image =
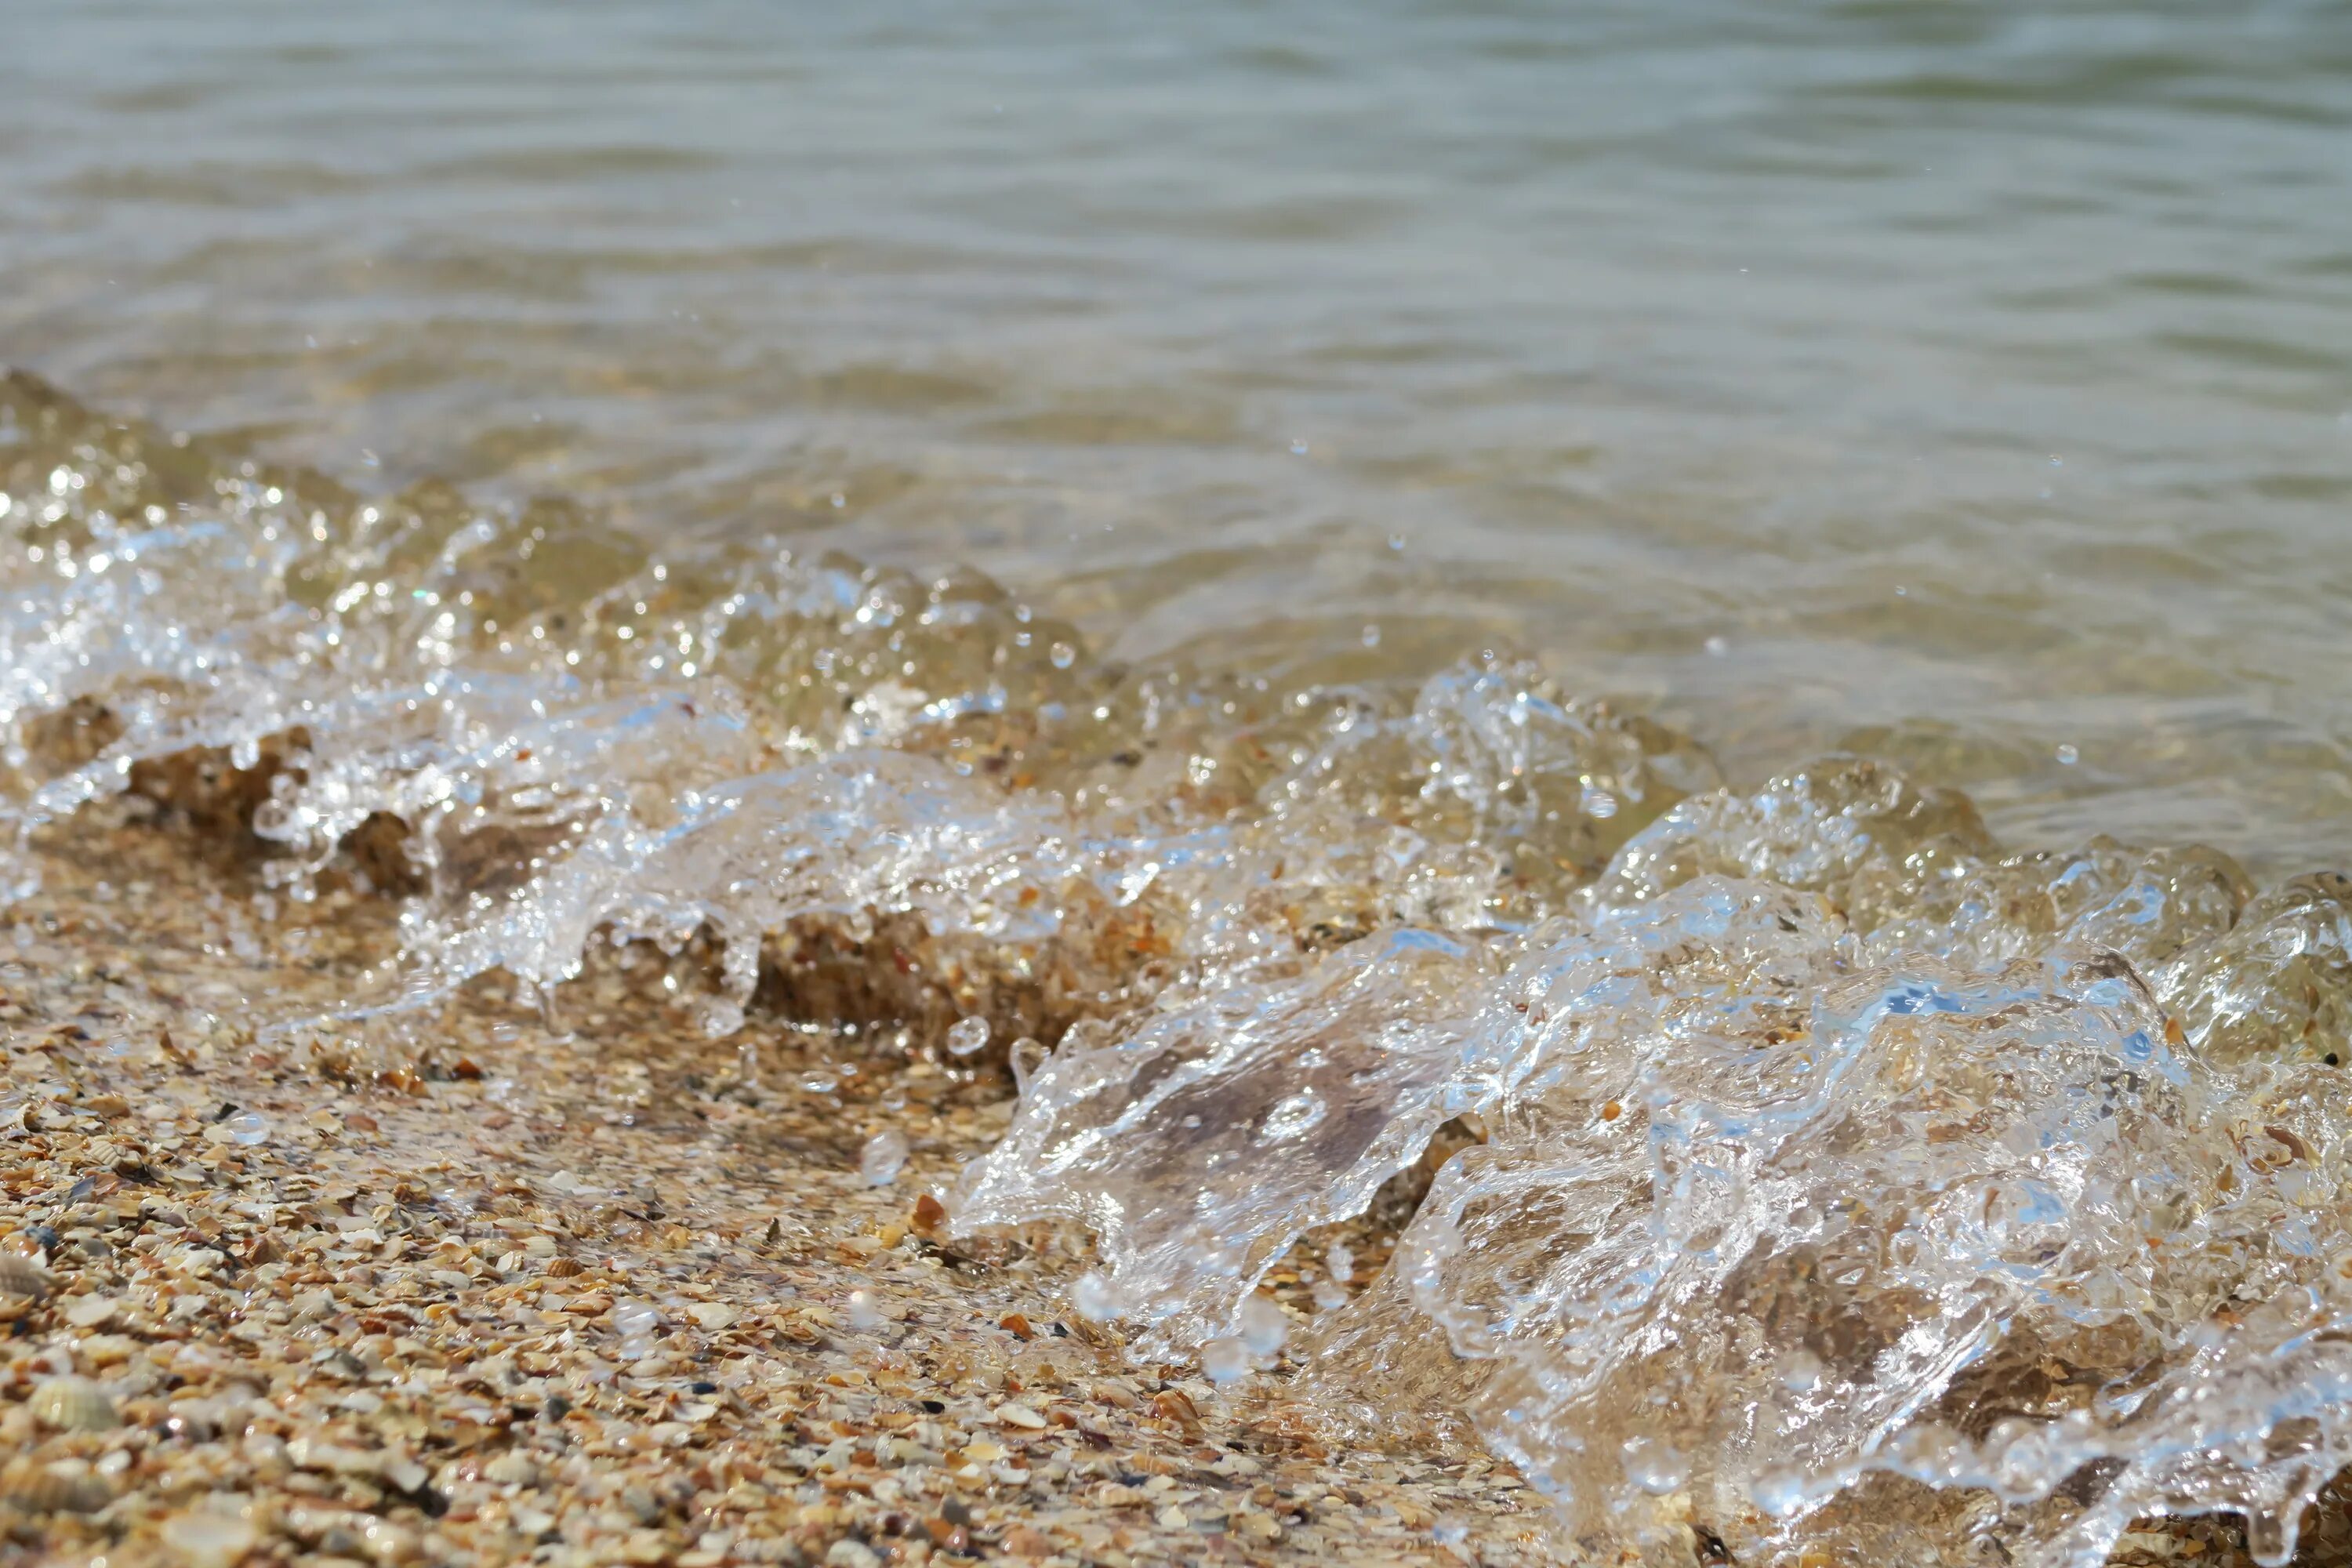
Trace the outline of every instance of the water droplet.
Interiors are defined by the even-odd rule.
[[[991,1036],[990,1026],[986,1019],[977,1016],[968,1016],[960,1019],[948,1029],[946,1037],[947,1047],[951,1055],[961,1058],[975,1055],[988,1045]]]
[[[1008,1052],[1008,1065],[1013,1075],[1017,1092],[1025,1096],[1034,1075],[1044,1066],[1050,1055],[1046,1047],[1034,1038],[1024,1037],[1013,1044]]]
[[[857,1331],[871,1331],[881,1327],[887,1321],[874,1292],[865,1289],[852,1290],[846,1301],[846,1318],[851,1327]]]
[[[910,1151],[905,1135],[895,1130],[887,1130],[871,1136],[862,1148],[859,1165],[860,1174],[868,1185],[879,1187],[894,1183],[906,1164]]]
[[[1328,1111],[1322,1096],[1311,1089],[1302,1089],[1280,1100],[1266,1114],[1261,1131],[1262,1141],[1271,1142],[1286,1141],[1301,1135],[1321,1121]]]
[[[246,1111],[232,1118],[225,1124],[233,1141],[239,1145],[249,1147],[257,1145],[267,1141],[269,1135],[270,1125],[267,1118],[257,1112]]]
[[[1294,438],[1289,445],[1289,451],[1296,456],[1306,456],[1309,450],[1309,445],[1305,439]]]
[[[1254,1369],[1253,1356],[1247,1344],[1238,1337],[1222,1336],[1206,1341],[1201,1347],[1200,1362],[1202,1373],[1213,1382],[1221,1385],[1232,1384],[1247,1376]]]
[[[1708,656],[1715,658],[1722,658],[1727,657],[1731,648],[1727,638],[1720,635],[1713,635],[1705,639],[1704,649]]]
[[[1263,1295],[1253,1294],[1244,1304],[1239,1314],[1239,1336],[1255,1356],[1267,1360],[1278,1355],[1287,1337],[1289,1324],[1287,1317],[1275,1301]]]
[[[1819,1357],[1808,1350],[1796,1349],[1780,1358],[1776,1369],[1783,1387],[1794,1394],[1809,1394],[1819,1386],[1826,1372],[1825,1365]]]
[[[2073,765],[2078,763],[2080,754],[2077,747],[2071,743],[2063,743],[2056,748],[2056,760],[2063,765]]]
[[[1092,1321],[1109,1321],[1121,1314],[1116,1289],[1104,1275],[1091,1271],[1079,1278],[1071,1290],[1072,1305],[1079,1315]]]
[[[657,1309],[643,1301],[624,1299],[616,1301],[611,1310],[611,1321],[614,1329],[625,1340],[645,1338],[658,1331],[662,1325],[662,1316]]]
[[[1754,1478],[1748,1488],[1750,1497],[1759,1510],[1775,1518],[1788,1518],[1803,1509],[1808,1500],[1808,1491],[1803,1476],[1793,1470],[1775,1468],[1763,1471]]]
[[[1654,1496],[1665,1495],[1680,1488],[1687,1476],[1686,1463],[1680,1452],[1652,1437],[1637,1437],[1628,1440],[1622,1448],[1626,1479],[1642,1490]]]
[[[1318,1311],[1333,1310],[1347,1304],[1350,1298],[1349,1293],[1343,1287],[1327,1279],[1317,1282],[1311,1291],[1313,1301]]]
[[[1381,628],[1375,624],[1368,624],[1363,628],[1361,634],[1361,643],[1366,648],[1376,647],[1380,645],[1381,638]]]
[[[1069,669],[1076,659],[1076,649],[1071,644],[1062,641],[1056,641],[1049,647],[1049,660],[1056,669]]]

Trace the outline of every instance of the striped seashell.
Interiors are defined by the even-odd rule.
[[[0,1295],[37,1300],[43,1299],[55,1288],[55,1279],[45,1268],[18,1253],[0,1251]]]
[[[79,1464],[64,1464],[37,1469],[12,1479],[0,1492],[8,1506],[26,1514],[76,1513],[96,1513],[113,1500],[112,1489],[104,1479]]]
[[[48,1378],[37,1384],[27,1404],[35,1418],[48,1426],[68,1431],[94,1432],[111,1429],[120,1425],[121,1418],[112,1401],[99,1385],[87,1378],[68,1375]]]

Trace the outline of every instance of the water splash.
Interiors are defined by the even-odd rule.
[[[90,413],[27,377],[0,381],[0,704],[13,884],[26,884],[36,843],[96,800],[137,801],[236,852],[268,897],[306,899],[338,880],[399,900],[402,961],[342,999],[348,1013],[406,1008],[490,970],[557,989],[604,942],[647,942],[686,957],[714,1029],[762,1005],[793,1016],[910,1022],[960,1052],[1005,1051],[1022,1096],[1006,1138],[954,1194],[958,1226],[1075,1220],[1098,1237],[1078,1310],[1129,1321],[1140,1353],[1208,1357],[1237,1381],[1286,1356],[1336,1419],[1378,1425],[1407,1412],[1473,1427],[1550,1495],[1580,1547],[1667,1563],[1721,1550],[1740,1562],[2092,1564],[2145,1513],[2235,1510],[2262,1561],[2284,1560],[2304,1503],[2352,1456],[2352,1258],[2338,1076],[2352,1020],[2352,881],[2314,875],[2258,893],[2228,858],[2196,847],[2005,852],[1964,799],[1864,760],[1832,757],[1749,791],[1723,790],[1692,742],[1489,655],[1408,686],[1295,684],[1113,667],[992,583],[719,543],[656,553],[561,504],[488,511],[438,486],[382,500]],[[1442,1170],[1387,1269],[1295,1331],[1255,1288],[1300,1237],[1355,1213],[1463,1116],[1486,1134]]]
[[[1057,1214],[1093,1224],[1147,1348],[1165,1354],[1230,1324],[1266,1265],[1317,1224],[1359,1210],[1452,1113],[1476,1112],[1488,1138],[1446,1165],[1375,1287],[1317,1322],[1308,1386],[1368,1423],[1410,1409],[1470,1423],[1551,1496],[1581,1548],[1684,1563],[1711,1541],[1740,1562],[1794,1562],[1801,1550],[1884,1563],[2097,1563],[2142,1514],[2242,1511],[2261,1561],[2284,1561],[2301,1509],[2352,1455],[2352,1268],[2332,1023],[2346,1000],[2341,883],[2307,879],[2245,907],[2242,877],[2210,852],[2000,857],[1961,803],[1850,761],[1684,805],[1625,847],[1575,913],[1505,942],[1405,932],[1331,953],[1303,979],[1160,1016],[1107,1047],[1062,1051],[963,1194],[967,1225]],[[1296,1156],[1256,1147],[1237,1176],[1227,1161],[1301,1085],[1346,1085],[1347,1131]]]

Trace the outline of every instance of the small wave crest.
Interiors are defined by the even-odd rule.
[[[1441,1168],[1380,1279],[1290,1338],[1304,1384],[1339,1423],[1419,1417],[1473,1427],[1551,1497],[1574,1543],[1663,1563],[1693,1559],[2092,1564],[2147,1514],[2236,1510],[2261,1561],[2284,1561],[2302,1510],[2352,1454],[2352,1259],[2339,1066],[2352,1011],[2352,881],[2315,875],[2260,892],[2225,855],[2196,847],[2005,851],[1964,797],[1844,756],[1734,791],[1690,740],[1487,655],[1410,684],[1309,685],[1109,665],[992,582],[721,542],[657,549],[560,502],[488,510],[430,484],[386,500],[98,414],[22,374],[0,382],[0,704],[13,884],[29,888],[40,843],[95,800],[133,799],[231,849],[278,899],[349,886],[398,903],[400,958],[342,998],[351,1015],[413,1007],[493,970],[552,993],[608,942],[702,954],[706,1020],[888,1018],[940,1040],[976,1017],[1022,1080],[1012,1128],[952,1195],[959,1227],[1074,1221],[1097,1237],[1087,1309],[1129,1322],[1139,1353],[1245,1365],[1273,1354],[1259,1285],[1302,1237],[1362,1212],[1453,1123],[1476,1139]]]

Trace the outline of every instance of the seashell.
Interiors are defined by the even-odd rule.
[[[120,1425],[120,1416],[112,1401],[96,1383],[79,1376],[58,1376],[44,1380],[35,1387],[28,1403],[31,1413],[39,1422],[62,1430],[93,1432],[111,1429]]]
[[[103,1479],[90,1472],[86,1466],[68,1462],[35,1470],[14,1480],[0,1494],[10,1507],[28,1514],[70,1513],[84,1514],[99,1511],[113,1500],[112,1489]]]
[[[576,1258],[559,1257],[551,1260],[546,1267],[545,1272],[551,1277],[562,1278],[577,1276],[584,1271],[584,1267]]]
[[[55,1279],[48,1271],[31,1259],[15,1252],[0,1252],[0,1295],[37,1300],[45,1298],[55,1286]]]

